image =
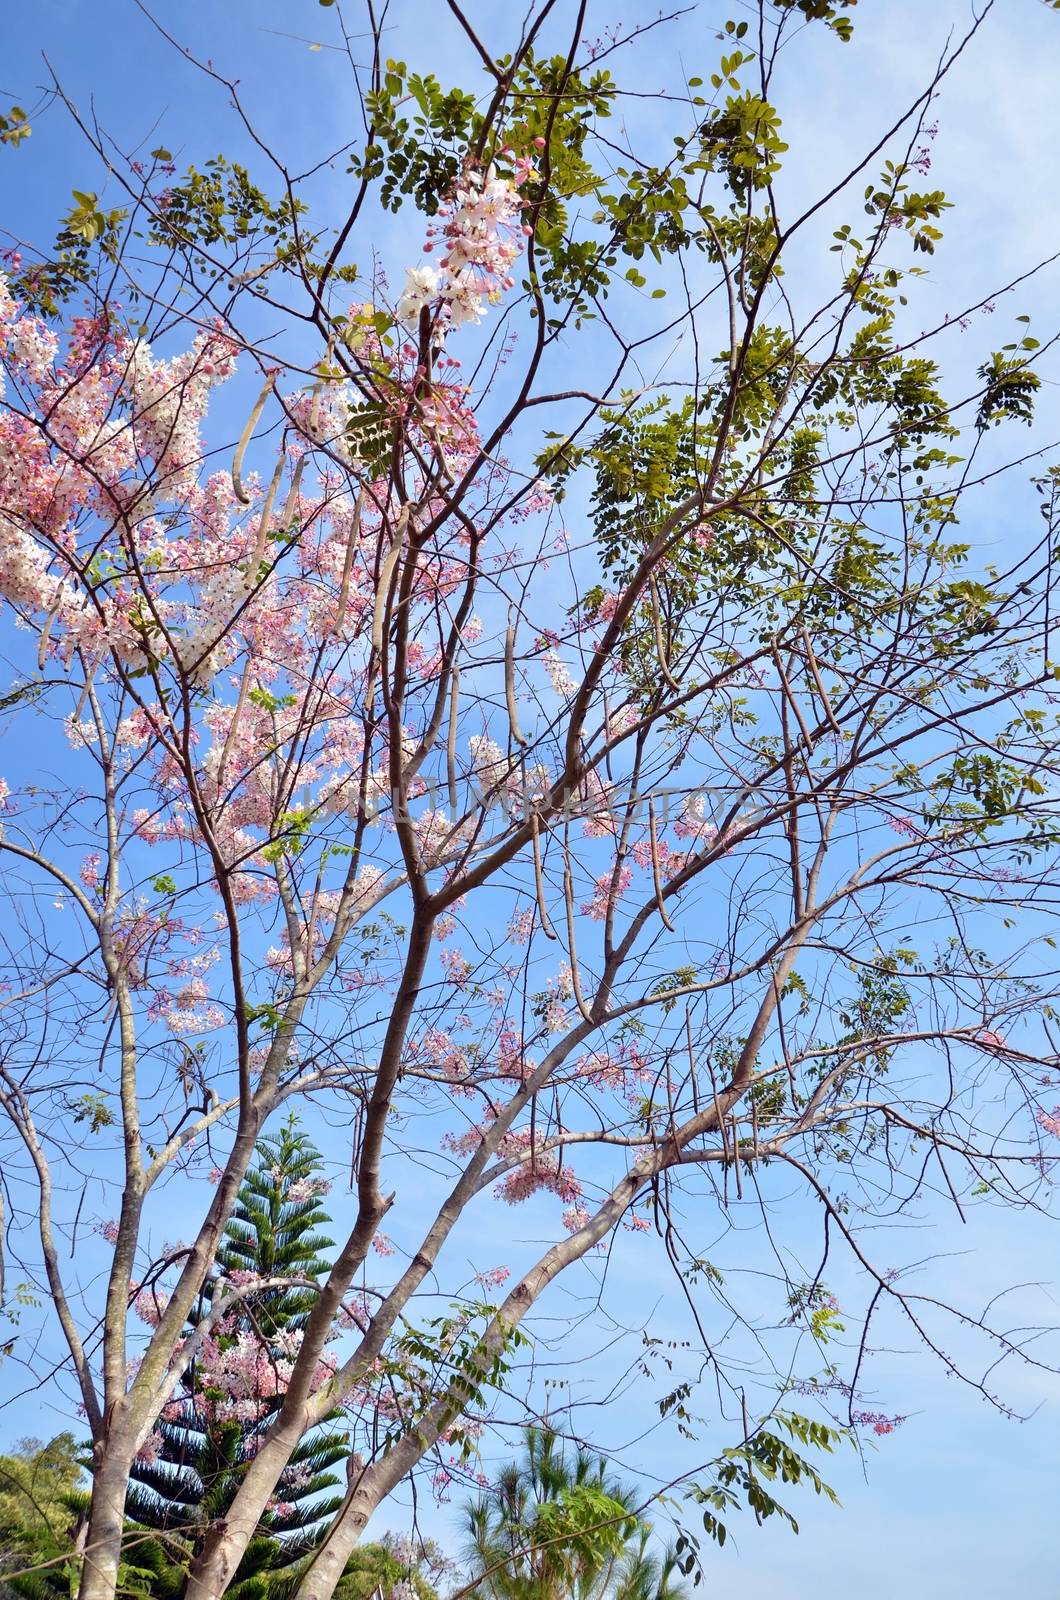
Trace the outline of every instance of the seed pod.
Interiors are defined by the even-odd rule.
[[[507,707],[512,737],[515,742],[524,747],[528,742],[519,727],[515,690],[514,647],[515,643],[515,633],[510,610],[505,642],[505,680]]]
[[[275,374],[270,374],[266,379],[256,403],[252,410],[238,442],[232,464],[231,474],[233,489],[238,500],[245,505],[249,504],[249,496],[244,492],[241,476],[244,453],[263,412],[268,397],[275,383]]]

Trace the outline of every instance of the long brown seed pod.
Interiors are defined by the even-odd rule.
[[[539,915],[543,931],[549,939],[555,940],[557,936],[550,923],[545,902],[543,875],[539,831],[539,821],[535,811],[531,816],[531,827],[536,891]]]
[[[686,1030],[690,1075],[690,1081],[694,1115],[699,1116],[699,1104],[697,1078],[694,1055],[690,1015],[690,1009],[686,1004]]]
[[[252,410],[238,442],[232,464],[231,474],[233,489],[238,500],[244,505],[249,504],[249,497],[244,490],[241,476],[243,459],[247,446],[260,419],[269,395],[274,387],[276,374],[270,374],[266,379],[258,398]]]
[[[664,926],[671,932],[675,931],[674,926],[667,915],[663,895],[658,849],[657,832],[653,798],[649,798],[649,818],[650,840],[656,905]]]
[[[505,683],[507,708],[512,738],[519,746],[525,746],[528,742],[520,729],[517,710],[515,687],[515,631],[510,610],[505,642]]]
[[[349,538],[344,560],[344,564],[336,610],[335,635],[340,632],[347,603],[355,549],[359,535],[366,492],[362,490],[355,505]]]
[[[304,467],[304,457],[300,457],[296,463],[290,487],[281,517],[280,526],[284,530],[289,529],[292,523],[302,475]]]
[[[654,574],[649,574],[649,582],[656,648],[660,668],[668,685],[677,692],[681,687],[673,677],[668,662],[663,635],[658,591]]]
[[[800,727],[809,755],[813,750],[813,741],[793,692],[791,685],[783,666],[775,639],[771,644],[771,650],[773,661],[781,681],[783,691]]]
[[[585,1003],[581,990],[574,931],[574,903],[569,848],[564,839],[564,896],[566,913],[570,966],[573,992],[578,1009],[584,1020],[592,1022],[593,1018]]]
[[[286,465],[286,457],[281,455],[273,474],[260,517],[257,540],[253,559],[247,576],[252,580],[259,569],[265,554],[274,499],[281,477]]]
[[[38,670],[43,671],[50,634],[59,611],[65,580],[61,580],[57,591],[55,600],[46,617],[39,639],[37,658]]]
[[[808,662],[816,685],[822,701],[828,721],[837,736],[841,736],[841,730],[836,719],[819,670],[816,659],[805,624],[803,624],[801,632],[807,655]]]
[[[459,693],[459,667],[454,661],[451,677],[447,747],[447,772],[448,792],[451,816],[454,822],[457,818],[458,804],[456,751]]]
[[[721,1135],[725,1162],[729,1160],[729,1149],[726,1119],[722,1111],[713,1064],[708,1054],[708,1068],[710,1073],[713,1097],[718,1129]]]
[[[96,668],[93,666],[86,674],[85,679],[78,702],[75,708],[72,719],[75,723],[79,720],[92,688]]]
[[[222,789],[224,773],[237,727],[243,711],[249,687],[252,664],[249,656],[244,667],[236,707],[229,726],[219,762],[216,781],[219,795]]]
[[[335,347],[337,335],[333,333],[328,339],[323,360],[317,370],[321,372],[312,391],[308,431],[311,437],[315,436],[319,422],[320,400],[327,380],[322,371],[329,363]]]
[[[403,506],[399,515],[391,545],[381,565],[375,599],[372,630],[372,646],[377,656],[382,654],[383,628],[386,607],[391,579],[402,549],[403,539],[409,516],[409,506]]]

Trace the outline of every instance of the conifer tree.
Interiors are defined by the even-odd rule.
[[[127,1504],[130,1523],[163,1536],[154,1540],[136,1540],[132,1561],[152,1594],[180,1594],[188,1562],[211,1520],[222,1518],[281,1403],[289,1370],[315,1297],[309,1282],[327,1274],[329,1264],[321,1255],[333,1242],[320,1231],[329,1222],[320,1202],[330,1185],[322,1178],[320,1156],[291,1118],[274,1139],[262,1139],[217,1256],[217,1268],[191,1321],[199,1325],[219,1294],[256,1280],[290,1279],[250,1294],[220,1320],[216,1336],[206,1340],[183,1376],[180,1391],[165,1411],[134,1468]],[[327,1494],[341,1482],[332,1469],[349,1454],[348,1437],[335,1423],[339,1413],[306,1437],[294,1455],[240,1567],[233,1592],[242,1600],[280,1593],[296,1577],[300,1563],[320,1539],[343,1495]],[[150,1289],[138,1296],[138,1311],[150,1322],[157,1316]]]

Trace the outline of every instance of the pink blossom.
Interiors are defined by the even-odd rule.
[[[148,1435],[141,1445],[136,1454],[136,1459],[141,1465],[148,1466],[155,1464],[160,1457],[165,1445],[164,1436],[156,1426]]]
[[[150,1327],[157,1327],[169,1300],[169,1295],[153,1285],[136,1292],[135,1283],[131,1288],[135,1296],[132,1302],[133,1308],[140,1320]]]
[[[893,1432],[907,1420],[904,1416],[897,1415],[889,1417],[881,1413],[865,1411],[856,1411],[851,1414],[851,1421],[858,1427],[871,1427],[874,1433],[879,1436],[884,1436]]]
[[[584,914],[595,920],[604,920],[610,908],[632,883],[632,868],[624,863],[617,872],[613,868],[597,878],[592,900],[582,904],[581,909]]]
[[[480,1272],[475,1275],[475,1281],[483,1287],[500,1287],[510,1276],[510,1269],[504,1265]]]
[[[451,949],[445,949],[441,952],[440,959],[444,970],[449,980],[459,989],[463,989],[466,985],[471,973],[471,964],[458,951]]]
[[[999,1051],[1008,1049],[1005,1039],[995,1031],[989,1030],[981,1030],[977,1035],[977,1042],[986,1048]]]

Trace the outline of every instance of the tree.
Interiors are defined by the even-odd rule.
[[[384,1600],[438,1600],[437,1583],[449,1569],[451,1565],[439,1547],[431,1540],[409,1539],[387,1534],[381,1540],[361,1544],[352,1552],[336,1592],[344,1600],[371,1600],[371,1596],[382,1596]]]
[[[285,1378],[313,1304],[312,1288],[329,1267],[320,1254],[333,1242],[316,1231],[329,1222],[320,1201],[330,1186],[321,1173],[321,1159],[304,1132],[289,1118],[275,1139],[262,1138],[216,1257],[217,1268],[190,1320],[188,1339],[209,1315],[213,1300],[233,1285],[278,1284],[242,1298],[217,1324],[181,1377],[178,1396],[169,1402],[133,1465],[126,1505],[136,1565],[154,1572],[150,1593],[179,1595],[206,1530],[224,1516],[281,1403]],[[241,1600],[294,1587],[298,1568],[323,1536],[343,1497],[326,1494],[341,1481],[331,1469],[348,1457],[347,1435],[336,1430],[337,1411],[304,1438],[293,1455],[233,1580],[232,1590]],[[142,1288],[134,1305],[148,1325],[155,1325],[165,1303],[150,1285]],[[146,1542],[137,1529],[157,1529],[165,1538]]]
[[[39,1439],[22,1439],[13,1454],[0,1456],[0,1593],[4,1600],[48,1594],[69,1594],[78,1574],[72,1558],[77,1532],[86,1519],[89,1497],[83,1486],[83,1472],[78,1444],[71,1433],[63,1432],[44,1445]]]
[[[496,1485],[468,1506],[467,1519],[473,1593],[490,1595],[493,1600],[681,1600],[684,1588],[673,1580],[675,1563],[672,1551],[658,1556],[650,1549],[650,1528],[638,1513],[636,1492],[616,1480],[604,1461],[578,1449],[571,1456],[551,1431],[528,1429],[522,1457],[501,1471]]]
[[[717,1480],[688,1486],[710,1533],[737,1494],[760,1513],[769,1475],[789,1476],[786,1435],[830,1443],[831,1425],[775,1411],[794,1383],[856,1427],[892,1427],[862,1396],[878,1317],[903,1318],[949,1370],[1004,1403],[949,1347],[945,1318],[987,1333],[994,1357],[1029,1359],[1026,1338],[920,1289],[873,1255],[872,1222],[936,1189],[958,1206],[1039,1204],[1057,1116],[1051,907],[1057,864],[1053,557],[1060,477],[1042,466],[1031,508],[1017,497],[1001,566],[977,557],[957,520],[1007,464],[1005,429],[1029,422],[1049,342],[1018,326],[954,400],[943,394],[941,340],[990,295],[927,332],[905,305],[942,237],[945,195],[919,182],[931,159],[927,109],[978,44],[980,16],[841,182],[791,212],[774,70],[780,51],[851,48],[847,0],[758,0],[688,86],[657,101],[655,129],[619,128],[639,30],[596,42],[552,0],[535,0],[522,32],[498,15],[486,41],[448,0],[472,89],[408,69],[372,7],[346,214],[314,211],[315,187],[261,137],[231,75],[184,55],[233,106],[254,156],[177,168],[167,149],[130,161],[56,88],[109,182],[108,201],[84,187],[51,246],[13,261],[0,306],[7,388],[0,425],[0,574],[13,676],[2,710],[41,758],[4,778],[5,1042],[0,1078],[19,1270],[55,1313],[94,1448],[81,1600],[110,1600],[118,1580],[128,1478],[193,1360],[264,1285],[208,1287],[258,1139],[284,1106],[312,1104],[353,1187],[353,1213],[303,1327],[280,1404],[224,1513],[207,1528],[185,1590],[190,1600],[225,1594],[306,1438],[342,1405],[356,1451],[341,1509],[298,1586],[298,1600],[329,1600],[375,1508],[424,1464],[442,1486],[471,1459],[498,1387],[512,1387],[534,1307],[625,1227],[669,1263],[727,1415],[741,1428]],[[702,1318],[728,1296],[701,1221],[786,1204],[792,1181],[819,1207],[824,1242],[778,1243],[777,1325],[753,1331],[776,1365],[756,1389],[730,1340],[717,1347]],[[488,1195],[535,1205],[552,1242],[463,1278],[469,1227]],[[869,1286],[853,1359],[839,1365],[826,1264],[842,1245]],[[401,289],[374,262],[383,212],[413,216]],[[121,1196],[98,1236],[73,1253],[89,1173]],[[697,1427],[692,1378],[658,1400],[685,1433]],[[144,1283],[167,1298],[145,1342],[129,1316]],[[808,288],[787,268],[812,243],[828,283]],[[156,1242],[176,1197],[187,1239]],[[41,777],[64,735],[62,780]],[[32,136],[2,155],[32,160]]]

